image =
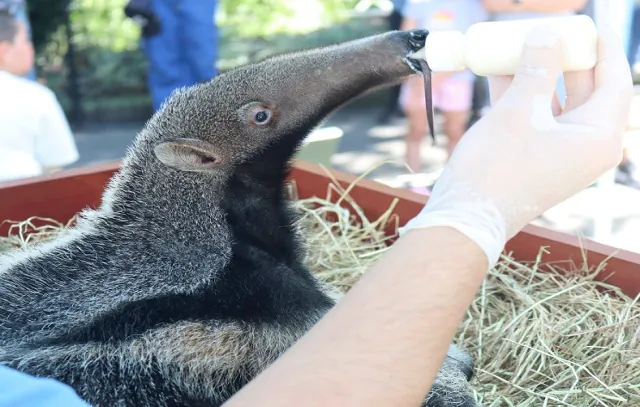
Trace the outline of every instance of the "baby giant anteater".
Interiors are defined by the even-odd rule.
[[[294,226],[296,215],[288,205],[284,184],[290,160],[307,134],[332,111],[357,96],[378,87],[393,85],[420,70],[406,55],[424,46],[427,30],[386,33],[325,48],[277,57],[220,75],[209,82],[175,92],[139,134],[106,191],[99,209],[85,212],[76,227],[65,237],[0,260],[0,363],[33,375],[50,377],[68,384],[93,406],[219,406],[309,330],[334,304],[334,298],[303,264],[302,244]],[[472,357],[453,346],[430,393],[425,398],[426,407],[475,406],[468,381],[472,376]]]

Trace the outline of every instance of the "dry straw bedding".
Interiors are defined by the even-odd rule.
[[[474,381],[477,399],[483,406],[640,406],[640,306],[635,299],[627,297],[616,288],[593,279],[599,270],[585,270],[570,264],[545,264],[542,247],[540,259],[530,264],[522,264],[505,255],[485,281],[461,324],[455,340],[473,353],[477,360],[477,376]],[[347,291],[388,248],[389,239],[382,230],[389,226],[397,229],[397,219],[393,214],[394,203],[380,219],[368,219],[355,201],[337,184],[331,184],[325,198],[297,199],[293,183],[291,189],[294,206],[303,215],[299,227],[312,250],[308,251],[307,263],[318,277],[342,291]],[[51,220],[32,218],[25,221],[13,222],[9,237],[0,238],[0,251],[23,247],[54,238],[65,231],[73,223],[61,224]],[[607,288],[607,294],[597,288]],[[350,213],[344,206],[351,207]]]

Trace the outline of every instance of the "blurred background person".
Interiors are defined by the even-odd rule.
[[[631,8],[633,11],[630,21],[631,29],[630,27],[628,54],[629,62],[633,69],[634,78],[637,80],[640,69],[639,61],[640,51],[640,0],[626,0],[632,4]]]
[[[417,28],[425,28],[430,31],[453,30],[465,32],[470,25],[485,20],[486,16],[480,0],[407,0],[403,10],[402,31]],[[466,129],[472,101],[474,82],[474,75],[470,70],[451,73],[432,73],[433,105],[444,117],[444,133],[448,139],[447,152],[450,155]],[[422,163],[421,154],[421,146],[423,138],[429,129],[426,114],[423,76],[413,76],[402,84],[400,95],[400,104],[408,120],[408,133],[406,139],[406,161],[413,172],[420,172]],[[411,188],[417,192],[424,192],[424,188]]]
[[[28,14],[28,8],[26,0],[0,0],[0,11],[6,11],[24,24],[27,30],[28,37],[31,41],[31,27]],[[29,70],[26,74],[25,77],[32,80],[36,80],[36,74],[33,62]]]
[[[215,20],[217,0],[131,0],[124,9],[127,16],[143,23],[142,33],[145,53],[149,62],[148,79],[154,110],[158,110],[162,104],[175,89],[209,80],[217,74],[216,64],[218,53],[218,30]]]
[[[595,20],[597,24],[600,21],[606,21],[613,26],[622,40],[627,52],[627,56],[631,69],[633,67],[637,50],[638,38],[636,34],[637,26],[637,22],[634,21],[638,4],[638,0],[620,0],[616,1],[604,0],[589,0],[589,13]],[[640,190],[640,171],[636,162],[632,159],[628,148],[623,149],[623,157],[620,164],[615,170],[614,179],[616,183]]]
[[[36,176],[55,171],[78,160],[79,154],[70,127],[54,93],[38,82],[23,78],[33,66],[34,51],[24,21],[18,19],[7,11],[0,11],[0,181]]]

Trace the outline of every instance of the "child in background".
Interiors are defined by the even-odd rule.
[[[25,25],[27,29],[30,40],[31,38],[31,30],[29,18],[28,13],[28,8],[27,4],[25,0],[0,0],[0,11],[7,11],[19,21],[22,21]],[[33,64],[29,70],[25,75],[28,79],[35,80],[37,79],[34,65]]]
[[[404,8],[402,30],[425,28],[431,32],[443,30],[454,30],[465,32],[470,25],[485,20],[485,13],[480,0],[408,0]],[[471,106],[474,82],[474,75],[470,70],[453,73],[432,73],[433,107],[438,109],[444,117],[444,132],[448,139],[447,151],[450,155],[465,131]],[[422,76],[413,76],[402,85],[400,96],[400,104],[409,121],[409,129],[406,141],[406,156],[409,167],[416,172],[420,171],[422,162],[420,152],[422,139],[428,131],[423,80]]]
[[[0,13],[0,90],[0,166],[0,181],[30,177],[52,172],[78,160],[79,156],[72,133],[62,110],[53,92],[37,82],[24,78],[33,65],[34,52],[25,23],[16,19],[6,10]]]

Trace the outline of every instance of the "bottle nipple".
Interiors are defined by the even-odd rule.
[[[425,46],[409,56],[411,58],[427,60],[429,66],[433,72],[445,72],[460,71],[466,69],[465,58],[465,35],[458,31],[448,30],[446,31],[440,31],[430,32],[426,39]]]

